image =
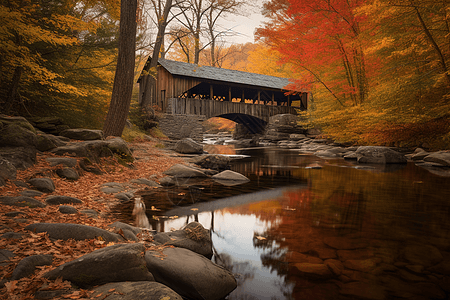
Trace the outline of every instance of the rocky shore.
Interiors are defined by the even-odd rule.
[[[42,299],[72,298],[137,299],[144,295],[149,299],[222,299],[236,287],[236,281],[233,274],[212,262],[212,245],[210,232],[198,223],[191,223],[182,229],[169,233],[160,233],[114,221],[110,208],[117,204],[138,199],[139,191],[173,184],[177,177],[211,177],[219,180],[244,181],[249,179],[226,169],[230,160],[219,156],[206,156],[192,165],[170,151],[162,151],[155,148],[155,142],[127,143],[120,138],[104,139],[101,131],[82,129],[64,129],[56,135],[39,131],[23,118],[0,116],[0,209],[1,213],[0,242],[1,289],[13,299],[20,299],[27,296]],[[192,146],[197,147],[195,142],[188,140],[177,145],[177,152],[192,153]]]
[[[23,118],[0,116],[0,236],[1,289],[15,300],[29,295],[39,299],[73,298],[134,299],[151,294],[154,300],[168,297],[172,299],[222,299],[236,287],[234,275],[211,261],[212,247],[210,232],[198,223],[190,223],[186,227],[171,233],[160,233],[116,221],[110,209],[117,204],[136,200],[142,191],[175,185],[178,178],[209,178],[225,185],[232,185],[248,181],[246,177],[229,170],[230,157],[204,154],[202,145],[189,139],[170,143],[170,151],[162,151],[155,147],[157,143],[150,138],[142,143],[127,143],[120,138],[105,139],[100,131],[81,129],[68,129],[60,125],[58,132],[45,133]],[[341,158],[354,161],[363,168],[369,168],[374,164],[393,165],[411,162],[441,176],[450,176],[450,153],[446,151],[430,152],[420,149],[415,150],[373,146],[349,147],[302,133],[296,128],[296,133],[288,133],[290,126],[297,126],[289,119],[286,125],[280,120],[282,133],[272,127],[260,141],[251,140],[251,145],[275,146],[328,159]],[[343,272],[340,263],[333,258],[327,264],[306,260],[294,266],[306,277],[315,276],[321,278],[337,276]],[[358,292],[365,287],[353,286],[349,290]],[[336,247],[341,250],[354,249]]]

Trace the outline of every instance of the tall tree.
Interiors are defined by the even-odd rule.
[[[355,14],[355,10],[366,0],[319,0],[315,1],[301,0],[272,0],[264,5],[265,15],[271,20],[262,28],[258,29],[257,34],[281,53],[284,62],[291,62],[301,71],[308,73],[310,82],[320,85],[327,90],[336,103],[342,106],[359,105],[366,100],[368,93],[368,86],[366,70],[366,62],[360,38],[361,32],[361,18]],[[326,68],[333,69],[333,74],[329,72]]]
[[[134,72],[137,22],[136,20],[137,4],[137,0],[122,0],[121,3],[119,38],[118,57],[111,100],[103,129],[105,136],[121,136],[126,123],[126,119],[128,115],[131,99],[134,82]]]
[[[119,15],[115,10],[121,7],[116,4],[116,0],[96,1],[85,1],[59,0],[55,1],[37,0],[35,1],[0,1],[0,18],[5,21],[0,23],[0,111],[15,114],[40,116],[48,116],[50,110],[53,116],[63,117],[64,122],[72,126],[83,126],[100,127],[100,120],[105,113],[110,92],[113,75],[112,65],[116,55],[116,35],[118,30],[115,17]]]

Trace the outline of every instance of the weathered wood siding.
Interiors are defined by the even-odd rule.
[[[199,115],[203,115],[209,118],[227,114],[244,114],[254,116],[266,121],[268,121],[270,117],[279,114],[297,114],[295,107],[287,106],[277,106],[254,104],[249,104],[237,102],[221,101],[206,99],[196,99],[190,98],[186,99],[182,98],[172,98],[168,100],[167,113],[174,114]]]

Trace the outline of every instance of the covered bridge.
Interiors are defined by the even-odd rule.
[[[308,103],[307,92],[292,91],[285,87],[290,83],[289,79],[207,66],[200,66],[193,64],[163,59],[159,59],[155,77],[148,74],[149,59],[138,81],[139,85],[139,102],[151,107],[156,106],[166,113],[177,115],[202,115],[207,118],[219,116],[232,120],[243,125],[253,133],[260,131],[272,115],[288,113],[297,114],[297,109],[306,111]]]

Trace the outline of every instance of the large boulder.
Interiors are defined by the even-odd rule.
[[[24,170],[32,166],[36,163],[36,156],[37,152],[36,148],[32,147],[0,147],[0,157],[4,158],[13,164],[15,168],[20,170]]]
[[[148,271],[144,257],[145,248],[143,244],[138,243],[132,244],[118,244],[96,250],[73,261],[61,265],[45,274],[45,278],[54,279],[61,277],[65,280],[69,280],[76,285],[82,288],[90,287],[111,282],[132,281],[154,281],[153,275]]]
[[[0,123],[4,126],[0,126],[0,145],[4,146],[15,147],[35,147],[37,142],[37,138],[36,131],[32,125],[24,118],[20,117],[7,117],[3,115],[0,115]]]
[[[68,223],[35,223],[29,225],[24,228],[30,231],[39,233],[42,232],[47,232],[48,236],[52,239],[56,240],[60,239],[65,240],[72,239],[76,240],[95,239],[101,237],[103,241],[110,242],[117,242],[125,240],[118,234],[99,228],[85,225]]]
[[[170,245],[177,247],[185,248],[204,256],[208,258],[211,258],[213,254],[212,247],[212,242],[209,230],[205,229],[200,223],[196,222],[191,222],[182,229],[170,232],[165,232],[157,233],[154,237],[154,241],[161,244]]]
[[[361,146],[356,150],[357,159],[358,163],[363,163],[386,164],[400,164],[407,163],[407,160],[405,156],[387,147],[379,146]]]
[[[52,166],[62,165],[64,166],[73,168],[76,167],[76,166],[78,162],[76,158],[64,157],[47,157],[46,160]]]
[[[103,132],[100,130],[95,130],[79,128],[77,129],[68,129],[61,132],[60,131],[60,135],[74,140],[101,140],[103,137]]]
[[[110,283],[97,287],[93,289],[92,299],[96,299],[100,297],[105,300],[134,300],[138,299],[153,300],[182,300],[182,297],[170,288],[160,283],[152,281],[135,281],[133,282],[124,282]]]
[[[170,176],[182,178],[205,177],[207,177],[207,176],[204,172],[194,168],[181,164],[176,164],[164,172],[163,174]]]
[[[192,139],[190,138],[186,138],[179,141],[175,144],[174,151],[184,154],[199,154],[203,153],[203,146]]]
[[[16,168],[10,161],[0,157],[0,180],[12,179],[16,179],[16,176],[17,172]]]
[[[165,248],[161,251],[147,251],[144,256],[149,270],[154,276],[156,281],[164,284],[172,289],[183,297],[194,300],[218,300],[222,299],[234,290],[238,286],[232,273],[203,256],[184,248]]]
[[[450,166],[450,152],[439,151],[439,152],[430,153],[430,154],[424,157],[424,161],[429,162],[433,162],[441,164],[445,166]]]
[[[222,171],[230,168],[230,164],[231,160],[229,157],[222,155],[210,154],[212,155],[203,155],[195,158],[190,161],[195,164],[204,169],[209,169]]]
[[[40,151],[48,151],[55,148],[60,146],[64,146],[66,143],[57,137],[53,135],[49,134],[38,134],[37,137],[36,144],[36,148]]]
[[[132,153],[127,144],[123,139],[119,137],[114,137],[116,138],[108,139],[106,140],[107,146],[112,152],[113,153],[118,155],[120,159],[121,159],[127,162],[131,162],[133,161],[133,157]]]
[[[51,152],[57,155],[73,155],[79,157],[87,157],[96,160],[101,157],[106,157],[116,155],[122,160],[126,162],[130,162],[134,160],[133,159],[131,151],[123,139],[119,138],[113,138],[115,139],[103,140],[96,140],[79,142],[75,143],[71,143],[64,146],[53,149]]]

